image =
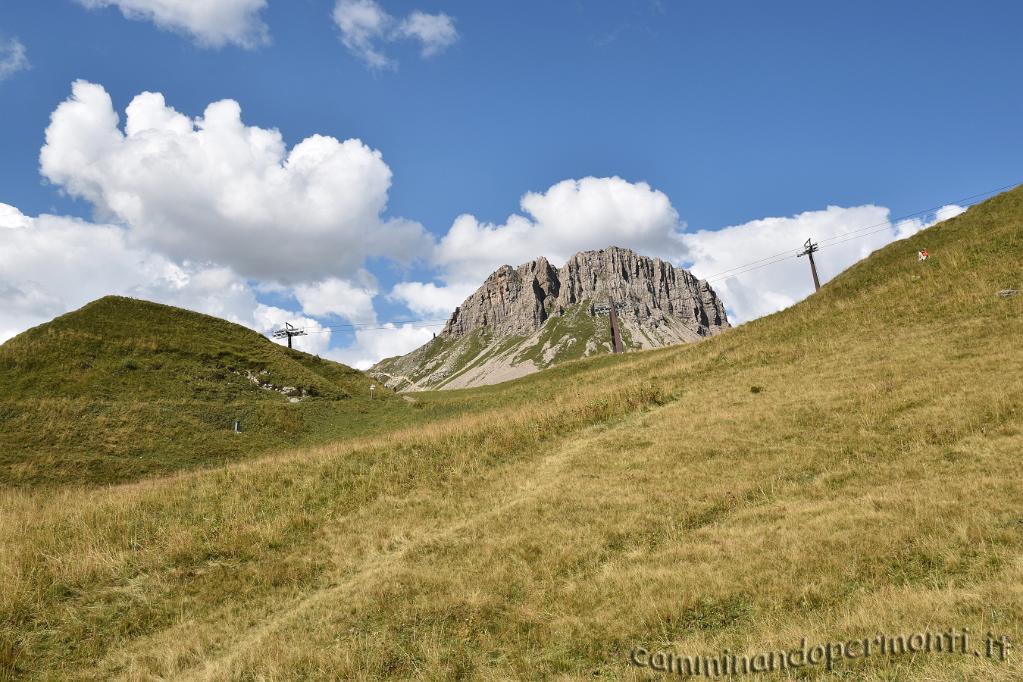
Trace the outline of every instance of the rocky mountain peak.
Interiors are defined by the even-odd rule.
[[[497,269],[452,314],[442,332],[425,345],[404,356],[383,360],[369,371],[389,386],[401,390],[468,387],[508,380],[564,361],[612,351],[612,339],[606,305],[615,303],[622,340],[625,350],[651,348],[692,341],[720,332],[729,326],[723,305],[709,285],[687,271],[661,259],[646,257],[619,246],[603,249],[576,253],[558,268],[542,257],[516,267],[505,265]]]
[[[670,320],[690,329],[694,338],[715,333],[729,326],[723,306],[709,285],[685,270],[660,259],[643,256],[629,249],[614,246],[605,249],[579,252],[571,257],[559,268],[554,268],[544,256],[517,267],[503,266],[488,277],[481,287],[455,310],[441,334],[456,340],[485,327],[495,335],[532,334],[552,316],[561,315],[571,306],[586,303],[592,309],[595,305],[612,302],[625,306],[619,314],[624,322],[654,328],[665,325]]]

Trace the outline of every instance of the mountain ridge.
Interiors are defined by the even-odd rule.
[[[661,259],[641,255],[630,249],[613,246],[603,249],[577,252],[556,269],[544,256],[515,267],[504,265],[493,272],[451,315],[443,330],[430,342],[406,355],[382,360],[368,371],[396,390],[467,387],[495,383],[528,374],[564,361],[611,351],[611,334],[606,315],[600,315],[599,306],[613,302],[620,306],[618,317],[625,350],[652,348],[698,340],[730,328],[724,306],[708,283]]]

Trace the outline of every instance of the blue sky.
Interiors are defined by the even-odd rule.
[[[169,252],[136,224],[150,215],[129,215],[71,187],[77,172],[65,168],[62,182],[40,174],[40,157],[50,117],[80,79],[103,87],[123,128],[126,107],[141,92],[161,92],[167,106],[193,119],[211,103],[230,98],[239,104],[244,125],[279,130],[288,149],[314,134],[356,140],[379,152],[391,175],[381,219],[405,218],[440,245],[459,215],[470,214],[483,226],[465,237],[478,237],[479,253],[444,257],[368,253],[358,267],[338,268],[337,278],[371,292],[375,321],[444,316],[393,294],[402,281],[456,289],[459,294],[496,262],[486,252],[505,243],[486,230],[507,228],[509,215],[532,220],[532,243],[574,249],[573,230],[588,231],[587,225],[561,216],[538,218],[519,205],[527,191],[543,194],[561,181],[617,177],[664,195],[678,217],[659,242],[643,224],[619,240],[705,272],[769,255],[744,249],[759,242],[744,238],[766,217],[790,220],[766,226],[765,247],[792,231],[793,247],[827,207],[879,209],[862,220],[885,220],[1023,179],[1023,6],[1012,2],[531,2],[377,1],[391,28],[372,35],[366,44],[389,61],[387,67],[370,64],[333,16],[335,0],[210,0],[225,5],[227,15],[260,27],[222,45],[209,45],[209,23],[178,23],[146,13],[147,0],[120,0],[137,12],[129,18],[117,6],[88,7],[90,0],[7,0],[0,6],[0,46],[23,45],[26,63],[0,79],[0,201],[33,219],[44,214],[112,225],[128,232],[128,241],[174,263],[206,260],[233,270],[250,287],[259,303],[330,325],[352,319],[326,304],[302,305],[295,286],[314,286],[331,273],[275,274],[217,261],[201,250]],[[427,41],[399,34],[413,13],[446,18],[454,31],[426,57]],[[678,235],[746,226],[733,244],[689,237],[684,247],[670,248]],[[340,350],[358,341],[351,334],[333,334],[328,348],[337,358],[364,361]],[[707,243],[735,252],[702,263]],[[773,308],[799,298],[799,292],[786,284]],[[862,255],[861,249],[836,259],[835,269]],[[772,305],[752,306],[739,318],[768,312]],[[26,287],[0,272],[0,282],[25,292]],[[863,227],[835,217],[838,231]],[[95,180],[107,193],[117,188],[113,180]],[[731,284],[736,300],[754,295]],[[91,0],[91,5],[117,5],[117,0]],[[52,299],[67,303],[65,295],[46,291]]]

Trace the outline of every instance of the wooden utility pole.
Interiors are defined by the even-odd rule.
[[[286,322],[284,329],[277,330],[272,333],[272,338],[287,338],[288,347],[292,349],[292,337],[307,335],[305,331],[297,328]]]
[[[617,313],[617,310],[626,308],[624,303],[616,303],[610,301],[606,304],[600,304],[593,306],[594,313],[599,314],[608,313],[610,318],[610,325],[612,340],[612,348],[614,354],[622,353],[624,349],[621,337]]]
[[[610,322],[612,335],[613,349],[614,353],[619,354],[623,352],[623,345],[621,340],[621,336],[619,328],[617,312],[617,306],[613,304],[610,307]]]
[[[820,285],[813,255],[813,253],[819,250],[818,244],[812,242],[812,238],[808,238],[804,245],[804,252],[798,255],[799,257],[808,256],[816,291],[819,291]]]

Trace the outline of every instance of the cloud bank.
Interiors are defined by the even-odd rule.
[[[173,259],[217,262],[247,277],[292,282],[328,277],[349,277],[358,271],[366,257],[380,256],[406,262],[429,249],[430,242],[420,225],[407,220],[383,220],[392,173],[380,154],[355,138],[343,141],[323,135],[312,135],[288,150],[279,131],[244,125],[237,101],[224,100],[210,104],[202,116],[193,121],[167,105],[161,93],[140,93],[127,107],[124,131],[103,86],[76,80],[70,97],[54,111],[39,158],[42,175],[71,195],[91,202],[101,219],[130,225],[133,239]]]
[[[356,368],[364,370],[384,358],[405,354],[431,340],[434,333],[431,329],[411,324],[398,324],[389,323],[377,328],[356,330],[355,341],[351,346],[334,350],[326,355],[330,358]]]

